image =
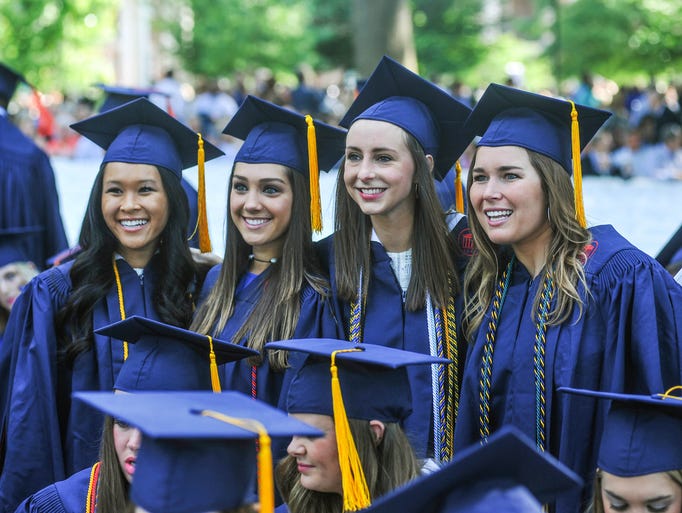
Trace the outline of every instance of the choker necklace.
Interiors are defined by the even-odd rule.
[[[249,256],[249,260],[252,260],[263,263],[275,264],[278,260],[278,258],[271,258],[267,260],[257,258],[254,254],[250,254]]]

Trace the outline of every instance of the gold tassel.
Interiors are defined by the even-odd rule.
[[[319,179],[319,173],[317,149],[316,134],[313,119],[310,115],[306,115],[305,118],[307,125],[307,140],[308,148],[309,174],[311,205],[310,203],[311,224],[312,230],[318,233],[322,231],[322,222],[321,203]]]
[[[571,107],[571,139],[572,153],[573,171],[574,193],[575,211],[576,219],[582,228],[586,228],[587,226],[583,200],[582,183],[582,176],[580,150],[580,141],[578,115],[574,102],[569,100]]]
[[[343,511],[357,511],[368,507],[372,504],[364,472],[350,428],[343,400],[338,374],[338,369],[335,362],[336,354],[343,352],[359,351],[359,349],[344,350],[334,351],[331,356],[331,387],[335,430],[339,462],[342,479],[343,499]]]
[[[206,207],[205,174],[205,159],[204,142],[200,133],[198,134],[198,151],[197,155],[198,165],[198,215],[197,224],[199,235],[199,248],[202,253],[210,252],[212,248],[208,228],[207,211]]]
[[[210,351],[209,351],[211,383],[213,392],[217,393],[221,392],[221,386],[218,371],[217,365],[216,358],[213,346],[213,341],[212,337],[207,335]]]
[[[258,434],[258,451],[257,462],[259,505],[259,513],[274,513],[274,487],[273,466],[271,446],[271,439],[263,425],[258,421],[251,419],[243,419],[229,416],[213,410],[203,410],[200,414],[229,424],[234,425]]]
[[[454,184],[455,194],[455,208],[457,212],[464,214],[464,209],[463,186],[461,177],[462,169],[458,159],[455,163],[456,175]]]

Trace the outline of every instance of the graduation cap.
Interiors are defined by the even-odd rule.
[[[274,488],[270,447],[270,437],[323,436],[322,432],[287,415],[283,412],[238,392],[215,394],[208,392],[144,392],[133,394],[118,394],[102,392],[83,392],[75,394],[76,398],[115,418],[134,426],[142,432],[142,441],[138,452],[130,498],[149,513],[189,513],[230,510],[260,500],[261,513],[271,513],[274,509]],[[253,496],[254,483],[258,474],[259,498]]]
[[[286,403],[288,413],[308,413],[332,416],[334,420],[343,485],[344,510],[354,510],[369,506],[370,500],[366,482],[355,444],[349,428],[348,418],[371,420],[393,423],[402,421],[411,411],[412,398],[406,367],[410,365],[429,364],[449,364],[451,360],[372,344],[352,344],[345,340],[327,339],[294,339],[267,343],[266,348],[307,353],[306,358],[295,371],[290,383]]]
[[[348,129],[356,120],[365,119],[388,122],[401,128],[414,137],[422,147],[425,153],[433,155],[435,162],[434,173],[437,180],[442,180],[448,171],[463,152],[473,137],[461,129],[471,109],[457,100],[441,88],[417,75],[389,57],[384,56],[365,84],[339,124]]]
[[[98,110],[101,113],[112,109],[139,98],[148,98],[153,94],[168,97],[168,94],[151,88],[136,88],[106,85],[101,83],[93,84],[102,90],[105,94],[104,100]]]
[[[448,464],[434,472],[411,482],[380,498],[368,509],[367,513],[387,513],[397,511],[404,513],[496,513],[500,512],[521,513],[542,512],[540,504],[552,501],[560,494],[580,488],[583,482],[574,472],[547,453],[538,451],[530,440],[513,426],[505,426],[489,437],[487,443],[472,445],[458,452]]]
[[[0,267],[17,262],[26,262],[30,261],[26,247],[24,245],[24,240],[28,237],[44,230],[39,226],[33,226],[31,227],[18,227],[0,230]]]
[[[611,112],[574,104],[573,102],[533,93],[498,84],[490,84],[474,108],[466,123],[466,129],[475,135],[481,136],[477,146],[519,146],[546,156],[557,162],[568,172],[573,172],[577,220],[586,227],[582,197],[582,178],[580,154],[582,150],[611,115]]]
[[[24,76],[3,63],[0,63],[0,97],[4,98],[9,101],[12,97],[19,83],[22,82],[28,84]]]
[[[279,164],[293,169],[309,179],[311,195],[311,217],[313,230],[321,231],[321,208],[319,186],[319,170],[329,171],[343,154],[345,147],[345,130],[315,120],[309,115],[305,116],[256,97],[248,95],[222,132],[244,141],[233,161],[252,164],[263,163]]]
[[[114,386],[118,390],[129,392],[144,390],[207,390],[220,391],[220,383],[217,371],[217,365],[259,355],[256,350],[230,343],[191,331],[139,316],[132,316],[126,319],[95,330],[98,334],[109,336],[122,341],[135,343],[135,349],[131,351],[120,371]]]
[[[638,395],[615,393],[565,387],[558,388],[560,392],[611,401],[602,435],[598,459],[599,468],[611,474],[622,477],[631,477],[682,469],[682,397],[671,395],[672,390],[682,388],[678,386],[665,393],[649,395]]]

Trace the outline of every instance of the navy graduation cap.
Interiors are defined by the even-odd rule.
[[[470,142],[473,136],[463,130],[463,124],[472,110],[439,87],[417,75],[389,57],[384,56],[361,89],[357,97],[348,110],[339,124],[348,129],[356,120],[365,119],[387,122],[396,125],[406,131],[418,141],[426,154],[431,154],[435,161],[434,173],[437,180],[442,180]]]
[[[224,129],[224,133],[244,141],[233,161],[251,164],[268,163],[282,165],[296,170],[309,180],[311,195],[311,218],[313,230],[321,231],[321,209],[319,187],[319,170],[329,171],[341,157],[345,148],[345,130],[315,120],[310,116],[305,116],[256,97],[249,95]]]
[[[571,102],[525,91],[511,87],[493,83],[489,85],[466,121],[465,129],[475,136],[482,136],[476,146],[518,146],[545,155],[560,164],[568,173],[572,172],[573,176],[576,217],[581,226],[586,227],[586,222],[582,197],[582,176],[580,154],[582,150],[611,115],[610,112],[575,104]]]
[[[0,230],[0,267],[17,262],[26,262],[30,261],[27,251],[22,241],[27,237],[44,229],[38,225],[33,227],[18,227]]]
[[[536,513],[543,511],[540,504],[552,501],[560,494],[580,488],[583,482],[577,475],[549,454],[538,451],[530,440],[514,427],[506,426],[490,436],[486,444],[470,446],[462,450],[444,467],[426,476],[417,479],[380,498],[368,509],[366,513],[386,513],[398,511],[405,513]]]
[[[199,161],[199,151],[204,151],[206,161],[224,155],[222,151],[207,141],[200,140],[199,135],[145,98],[139,98],[123,105],[93,116],[69,126],[107,151],[101,164],[112,162],[121,162],[147,164],[166,168],[180,180],[183,169],[196,165]],[[203,145],[203,149],[198,151],[198,144]]]
[[[191,513],[229,510],[260,501],[261,513],[273,512],[274,507],[274,485],[272,475],[271,437],[309,436],[316,437],[323,433],[262,402],[237,392],[215,394],[208,392],[144,392],[133,394],[118,394],[102,392],[80,392],[75,397],[111,416],[138,428],[143,436],[137,460],[130,496],[135,503],[151,513]],[[252,495],[257,474],[259,498]]]
[[[3,63],[0,63],[0,97],[4,98],[9,101],[12,97],[17,87],[20,82],[28,83],[24,77],[24,76]]]
[[[156,94],[167,97],[167,94],[150,88],[136,88],[107,85],[100,83],[94,85],[99,88],[105,93],[105,97],[98,110],[101,113],[112,109],[139,98],[149,98],[151,95]]]
[[[132,316],[126,319],[95,330],[96,333],[136,344],[125,361],[114,384],[115,389],[126,392],[136,392],[142,390],[207,390],[220,391],[220,384],[216,365],[258,355],[257,351],[157,321],[138,316]]]
[[[560,387],[560,392],[611,401],[601,438],[601,442],[598,459],[598,467],[611,474],[622,477],[631,477],[682,469],[682,398],[666,393],[647,395],[638,395],[604,392],[566,387]]]
[[[333,417],[342,480],[344,510],[355,511],[369,506],[371,502],[364,472],[350,428],[348,419],[377,420],[392,423],[402,421],[411,411],[412,398],[406,366],[421,364],[449,364],[451,360],[372,344],[352,344],[345,340],[327,339],[294,339],[286,341],[271,342],[265,345],[266,349],[278,349],[305,353],[306,357],[302,364],[289,372],[293,372],[286,400],[287,413],[319,414]]]

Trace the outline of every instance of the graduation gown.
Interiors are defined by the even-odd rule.
[[[71,366],[57,361],[57,330],[55,324],[55,314],[65,303],[71,291],[69,272],[73,263],[69,262],[40,274],[29,283],[14,305],[0,351],[0,410],[3,430],[6,437],[4,465],[0,474],[0,511],[11,512],[21,500],[37,490],[65,478],[97,460],[103,416],[81,402],[70,400],[73,392],[89,390],[111,391],[123,362],[123,345],[121,341],[95,334],[93,348],[79,355]],[[122,258],[117,260],[122,285],[126,316],[139,315],[159,320],[151,299],[156,278],[154,257],[145,269],[143,280]],[[116,285],[95,306],[93,314],[93,329],[99,328],[121,319]],[[136,350],[134,344],[129,344],[129,351]]]
[[[337,326],[327,301],[307,284],[301,293],[301,307],[299,319],[293,338],[317,338],[322,337],[337,338]],[[237,291],[233,315],[227,322],[223,330],[215,337],[231,343],[236,333],[246,321],[258,302],[262,291],[263,283],[267,276],[267,271],[259,275],[244,287]],[[266,356],[256,368],[256,398],[286,411],[286,384],[293,374],[289,372],[275,372],[270,369],[268,359]],[[246,359],[221,365],[220,373],[223,390],[235,390],[250,396],[252,395],[252,367]],[[203,285],[201,297],[204,298],[215,284],[220,273],[221,264],[212,268],[207,275]],[[296,354],[289,354],[290,366],[297,358]],[[245,346],[246,339],[242,339],[238,343]]]
[[[403,303],[402,290],[391,265],[391,259],[380,242],[372,240],[370,248],[372,265],[365,307],[363,312],[362,337],[364,342],[430,355],[430,345],[426,311],[426,307],[416,311],[408,311]],[[430,456],[433,451],[433,433],[432,410],[433,399],[431,366],[423,365],[407,366],[412,398],[412,414],[404,421],[402,426],[418,458]],[[333,257],[333,248],[334,236],[331,235],[317,244],[322,262],[328,266],[336,314],[343,330],[338,337],[349,340],[350,305],[338,298],[335,280],[335,263]],[[460,242],[460,235],[468,231],[466,219],[460,215],[450,217],[451,236]],[[462,341],[462,337],[458,335],[458,353],[462,362],[466,352],[466,345]],[[456,306],[456,315],[461,315],[462,303],[459,297]],[[464,258],[458,264],[462,272],[464,265]]]
[[[67,479],[50,485],[34,494],[23,501],[16,510],[16,513],[85,513],[87,497],[91,474],[91,468],[86,468],[76,473]]]
[[[45,268],[47,259],[68,247],[67,240],[60,213],[54,173],[47,155],[32,141],[21,132],[7,117],[0,112],[0,229],[6,229],[22,227],[38,227],[42,229],[25,237],[26,254],[39,269]]]
[[[575,308],[571,318],[559,326],[548,326],[546,334],[545,377],[546,389],[546,446],[551,453],[580,475],[587,484],[582,497],[577,493],[557,501],[555,511],[562,513],[583,511],[593,477],[607,402],[555,392],[562,386],[638,394],[660,393],[682,382],[682,354],[679,347],[682,337],[682,289],[659,264],[629,243],[610,226],[598,226],[591,229],[593,240],[587,249],[588,257],[584,269],[590,295],[580,286],[579,291],[585,306],[581,317]],[[511,423],[535,441],[536,435],[536,415],[533,367],[533,350],[536,327],[533,312],[534,297],[543,280],[543,272],[534,280],[517,260],[500,317],[494,349],[490,393],[490,433]],[[490,316],[489,310],[471,346],[466,365],[454,440],[455,448],[462,448],[479,441],[479,376],[487,326]]]

